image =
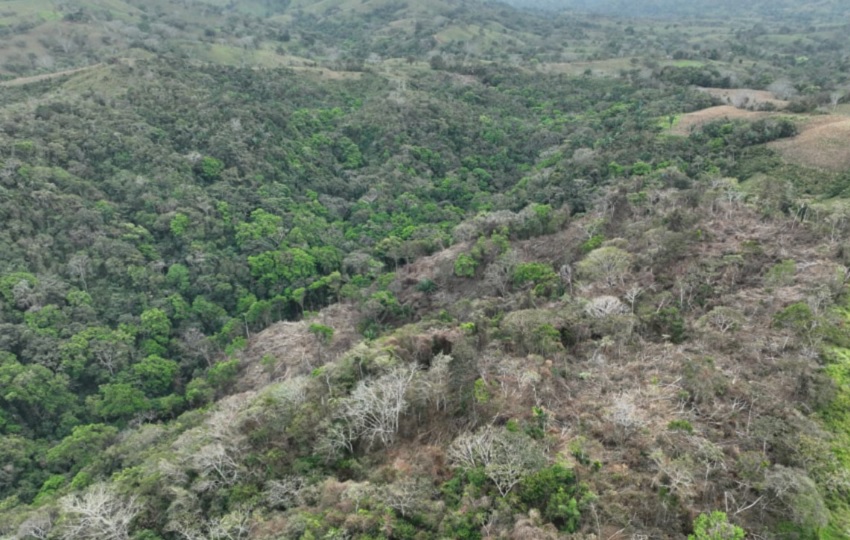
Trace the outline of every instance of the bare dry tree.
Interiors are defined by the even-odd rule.
[[[125,540],[129,538],[130,524],[141,508],[133,497],[124,499],[111,486],[99,482],[83,493],[66,496],[60,500],[62,518],[61,537],[67,540]]]
[[[26,519],[18,528],[15,538],[19,540],[33,539],[38,540],[47,540],[55,524],[54,516],[48,512],[40,512]]]
[[[342,417],[347,421],[359,438],[365,439],[370,447],[377,442],[385,446],[392,444],[398,431],[401,415],[408,409],[409,403],[407,394],[419,370],[417,365],[397,366],[386,374],[376,379],[361,381],[347,398],[342,401],[341,408]]]
[[[493,482],[502,496],[506,496],[523,477],[544,465],[545,459],[543,452],[533,440],[522,434],[487,426],[474,433],[461,434],[450,446],[448,456],[457,465],[468,468],[483,467],[485,475]]]

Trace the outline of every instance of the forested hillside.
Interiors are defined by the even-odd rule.
[[[92,539],[96,540],[538,538],[840,539],[850,537],[850,296],[850,167],[846,29],[829,2],[803,21],[782,10],[768,18],[729,22],[703,9],[701,19],[632,20],[571,13],[556,15],[482,2],[103,1],[38,3],[0,5],[0,61],[0,343],[0,539]],[[640,15],[655,17],[651,1]]]

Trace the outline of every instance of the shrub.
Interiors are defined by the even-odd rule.
[[[520,484],[519,496],[521,501],[529,508],[537,508],[546,519],[565,532],[574,532],[578,530],[580,522],[579,502],[576,497],[581,497],[583,489],[577,484],[574,472],[559,464],[554,464],[523,478]]]
[[[457,277],[467,277],[471,278],[474,277],[478,264],[472,257],[466,254],[460,254],[456,260],[454,266],[454,272]]]
[[[431,294],[435,292],[438,288],[437,284],[433,280],[426,278],[419,281],[416,286],[416,290],[425,294]]]
[[[694,534],[688,536],[688,540],[743,540],[746,533],[741,527],[728,523],[727,516],[724,512],[715,511],[710,514],[702,514],[695,519],[694,524]]]
[[[693,426],[688,420],[678,419],[672,421],[668,423],[668,430],[675,431],[684,431],[688,433],[693,433]]]

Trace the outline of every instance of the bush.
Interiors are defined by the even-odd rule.
[[[684,431],[688,433],[693,433],[694,430],[692,424],[687,420],[678,419],[669,422],[667,428],[671,431]]]
[[[431,294],[435,292],[438,288],[437,284],[433,280],[426,278],[419,281],[416,286],[416,290],[425,294]]]
[[[475,272],[479,263],[472,258],[472,257],[466,254],[460,254],[456,260],[454,266],[454,272],[457,277],[467,277],[471,278],[475,276]]]
[[[745,536],[745,531],[741,528],[727,522],[727,515],[723,512],[716,511],[709,514],[703,514],[697,517],[694,523],[694,534],[688,536],[688,540],[743,540]]]
[[[209,369],[207,379],[212,386],[220,389],[228,385],[235,380],[238,370],[239,361],[235,359],[217,363]]]
[[[519,499],[529,508],[535,508],[541,511],[543,517],[565,532],[575,532],[579,529],[580,521],[579,500],[583,491],[582,487],[577,484],[574,472],[559,464],[554,464],[526,477],[520,482]]]
[[[666,307],[652,314],[649,322],[649,326],[653,332],[660,336],[667,336],[670,341],[675,344],[681,343],[686,339],[685,330],[685,322],[678,308],[674,307]]]

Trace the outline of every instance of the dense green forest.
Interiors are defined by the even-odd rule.
[[[589,13],[581,2],[525,11],[491,1],[130,1],[36,2],[0,4],[0,520],[0,539],[102,540],[548,538],[838,539],[850,537],[850,295],[850,174],[847,28],[838,2],[820,2],[805,18],[783,5],[767,17],[757,2],[737,21],[724,16],[721,5],[634,3],[635,19]]]

